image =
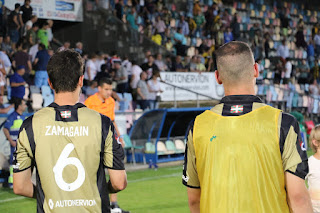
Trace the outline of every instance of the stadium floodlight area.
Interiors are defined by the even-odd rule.
[[[196,116],[211,108],[175,108],[173,109],[162,109],[152,110],[145,113],[135,122],[130,131],[129,135],[133,144],[137,146],[144,146],[145,148],[143,153],[136,153],[135,158],[137,162],[142,162],[144,158],[148,162],[160,163],[179,160],[183,160],[184,154],[179,147],[175,147],[175,140],[181,140],[185,141],[189,132],[189,128]]]

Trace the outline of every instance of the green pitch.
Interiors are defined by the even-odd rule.
[[[175,167],[159,168],[157,171],[153,170],[149,170],[130,172],[127,173],[128,177],[128,185],[126,189],[118,194],[118,201],[121,207],[126,210],[129,210],[133,213],[161,213],[166,212],[183,213],[188,212],[188,206],[186,188],[181,184],[182,166]],[[27,213],[36,212],[36,202],[34,199],[30,199],[19,196],[13,194],[12,190],[8,189],[0,188],[0,213]]]

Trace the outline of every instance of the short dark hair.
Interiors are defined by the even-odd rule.
[[[47,70],[50,82],[52,83],[52,86],[56,93],[63,92],[74,92],[77,87],[79,79],[83,74],[83,61],[79,53],[73,50],[66,50],[55,53],[51,58],[47,66]]]
[[[46,49],[45,45],[43,43],[39,43],[39,47],[43,50]]]
[[[105,84],[112,85],[112,80],[110,78],[104,77],[100,79],[98,83],[98,86],[102,87],[104,83]]]
[[[237,41],[233,41],[228,43],[221,46],[217,51],[216,49],[215,53],[217,60],[221,57],[229,55],[235,55],[247,53],[245,54],[251,54],[252,52],[248,44],[244,42]]]
[[[18,9],[20,6],[20,4],[18,3],[15,4],[15,9]]]
[[[22,103],[23,99],[19,98],[14,98],[13,101],[15,112]]]

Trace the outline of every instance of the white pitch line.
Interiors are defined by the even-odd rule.
[[[154,177],[144,178],[133,180],[129,180],[128,183],[140,182],[145,181],[158,179],[172,177],[178,177],[183,173],[173,173],[175,174],[168,175],[158,176]]]
[[[0,200],[0,203],[4,203],[13,201],[17,200],[26,199],[25,197],[17,197],[8,199],[2,200]]]

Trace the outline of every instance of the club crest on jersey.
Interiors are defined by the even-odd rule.
[[[231,109],[230,112],[234,114],[241,113],[243,112],[243,105],[234,105],[230,107],[232,108]]]
[[[60,114],[62,118],[71,118],[71,111],[61,111]]]

